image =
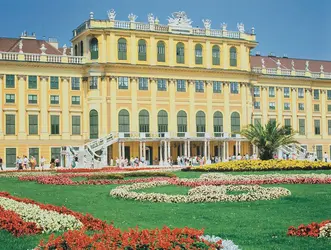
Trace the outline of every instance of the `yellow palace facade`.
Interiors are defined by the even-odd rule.
[[[68,165],[67,156],[81,152],[80,156],[88,154],[98,160],[103,159],[103,165],[109,164],[111,158],[143,157],[151,164],[161,164],[168,158],[176,159],[178,155],[190,156],[197,155],[205,156],[209,161],[212,156],[219,156],[224,160],[233,155],[253,154],[256,150],[237,133],[247,124],[259,122],[265,123],[271,118],[283,125],[291,125],[297,132],[297,139],[302,144],[300,148],[315,153],[320,160],[325,152],[330,152],[331,126],[331,63],[269,56],[251,56],[250,52],[257,44],[254,28],[247,34],[243,24],[237,24],[238,31],[228,31],[224,22],[219,30],[211,29],[211,20],[203,20],[204,28],[193,28],[190,20],[184,12],[174,12],[165,26],[152,14],[148,14],[148,23],[138,23],[134,14],[129,15],[129,21],[117,21],[115,10],[110,10],[107,20],[96,20],[91,12],[90,18],[73,31],[72,48],[59,48],[55,40],[45,41],[23,33],[19,39],[0,38],[0,155],[7,167],[13,167],[17,155],[35,156],[38,160],[43,155],[47,160],[58,157],[63,159],[63,165]]]

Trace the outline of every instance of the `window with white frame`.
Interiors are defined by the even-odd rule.
[[[128,89],[128,77],[118,77],[118,83],[119,89]]]
[[[195,82],[195,88],[196,92],[204,92],[204,82],[199,80],[198,80],[196,81]]]
[[[239,83],[235,82],[231,82],[230,85],[230,92],[233,94],[238,94],[239,92]]]
[[[148,90],[148,78],[146,78],[140,77],[139,80],[139,90]]]

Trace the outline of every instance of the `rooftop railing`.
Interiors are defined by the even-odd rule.
[[[17,61],[38,62],[58,63],[75,64],[84,64],[85,62],[85,57],[78,56],[60,55],[35,54],[29,53],[6,52],[0,52],[0,61]]]
[[[317,79],[331,79],[331,72],[314,72],[303,70],[280,69],[274,68],[268,68],[256,67],[252,67],[252,72],[265,75],[271,75],[284,76],[305,77]]]

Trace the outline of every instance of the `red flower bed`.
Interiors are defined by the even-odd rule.
[[[128,168],[110,167],[103,167],[105,168],[97,169],[78,168],[76,169],[57,169],[56,172],[61,173],[87,173],[104,172],[115,172],[132,171],[151,170],[156,170],[160,168]]]
[[[288,229],[287,235],[290,236],[312,237],[319,237],[320,229],[320,228],[329,223],[331,223],[331,220],[325,220],[327,221],[323,221],[320,223],[312,222],[312,223],[307,225],[307,226],[302,224],[297,228],[290,226]]]
[[[331,178],[321,179],[323,178],[288,178],[283,178],[275,179],[269,180],[271,179],[259,180],[223,180],[201,181],[189,181],[177,179],[171,179],[171,183],[174,185],[185,186],[190,187],[194,187],[206,185],[212,185],[216,186],[225,185],[253,185],[274,184],[331,184]]]
[[[213,244],[199,238],[203,235],[203,230],[200,230],[188,228],[177,228],[172,230],[167,227],[160,229],[146,230],[130,229],[127,231],[123,231],[110,225],[106,227],[103,231],[92,235],[87,235],[85,230],[68,231],[55,239],[53,234],[45,244],[42,240],[37,248],[38,249],[49,249],[70,249],[74,250],[83,249],[110,249],[114,250],[119,249],[161,249],[165,250],[198,249],[220,249],[222,241]]]
[[[84,215],[80,213],[70,210],[63,206],[61,207],[56,206],[49,204],[45,204],[36,202],[36,201],[24,198],[20,198],[12,196],[9,193],[5,192],[0,192],[0,197],[4,197],[9,198],[16,201],[22,202],[28,204],[34,204],[38,206],[42,209],[50,211],[55,211],[61,214],[65,214],[74,216],[76,218],[82,222],[84,226],[87,230],[101,230],[106,227],[107,223],[99,219],[93,217],[92,215],[88,214]]]
[[[0,228],[9,232],[13,235],[17,237],[19,237],[25,235],[32,235],[37,234],[42,232],[42,228],[38,227],[36,223],[32,222],[27,222],[23,221],[21,217],[16,213],[12,211],[8,210],[4,210],[1,206],[0,208]]]

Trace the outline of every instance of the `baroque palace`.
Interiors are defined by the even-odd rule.
[[[111,158],[143,157],[151,164],[161,164],[170,157],[199,155],[204,156],[209,160],[211,156],[219,156],[226,161],[230,155],[253,154],[256,149],[237,133],[246,125],[259,122],[263,124],[272,119],[283,125],[292,126],[297,132],[296,138],[302,145],[292,150],[315,152],[320,160],[325,151],[330,153],[331,125],[331,62],[251,55],[251,51],[257,45],[254,27],[247,33],[242,23],[237,25],[238,31],[229,31],[223,22],[220,29],[211,29],[211,20],[203,20],[204,28],[194,28],[191,21],[184,12],[174,12],[166,25],[160,24],[158,18],[149,13],[147,23],[137,22],[134,14],[129,15],[129,21],[117,21],[115,10],[110,10],[107,20],[96,20],[91,12],[89,19],[73,31],[72,48],[59,48],[56,40],[38,40],[35,35],[22,34],[20,38],[0,38],[0,155],[7,167],[14,167],[17,155],[35,156],[38,160],[42,155],[48,160],[60,157],[64,166],[69,164],[67,155],[79,154],[80,160],[86,155],[107,166]]]

